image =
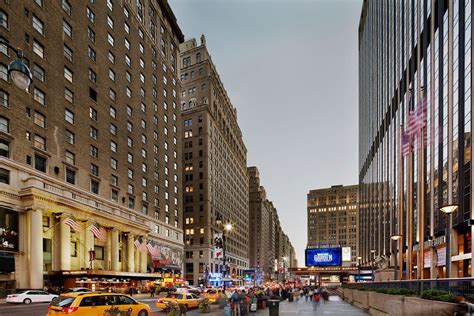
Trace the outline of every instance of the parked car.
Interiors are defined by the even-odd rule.
[[[147,305],[136,301],[128,295],[111,293],[77,292],[69,292],[61,295],[52,301],[48,308],[47,316],[58,316],[67,314],[71,314],[75,316],[100,316],[107,315],[107,310],[115,310],[121,312],[121,315],[131,311],[131,316],[147,316],[151,314],[150,307]]]
[[[15,294],[11,294],[7,296],[6,301],[8,303],[22,303],[26,304],[44,302],[51,302],[54,298],[58,297],[58,295],[39,290],[26,290]]]

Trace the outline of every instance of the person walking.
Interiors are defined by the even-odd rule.
[[[152,299],[155,295],[155,287],[153,286],[151,286],[150,291],[150,296]]]
[[[321,296],[318,290],[316,290],[313,296],[313,310],[315,311],[320,304]]]
[[[232,304],[233,310],[234,311],[233,316],[241,316],[241,295],[239,294],[237,289],[236,288],[233,294],[232,294],[230,299]]]

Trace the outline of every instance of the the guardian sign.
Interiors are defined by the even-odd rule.
[[[340,247],[336,248],[312,248],[306,249],[306,266],[310,267],[317,266],[315,267],[328,266],[341,266],[342,262],[342,251]]]

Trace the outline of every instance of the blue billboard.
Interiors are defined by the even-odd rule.
[[[307,267],[311,267],[316,266],[314,267],[335,266],[341,266],[342,262],[342,250],[339,246],[338,248],[312,248],[306,249],[305,263]]]

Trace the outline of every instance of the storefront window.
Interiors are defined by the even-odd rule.
[[[95,259],[98,260],[104,260],[104,247],[100,246],[96,246],[94,247],[95,253]]]
[[[13,251],[18,251],[18,213],[12,210],[7,209],[3,208],[0,208],[0,250]]]

